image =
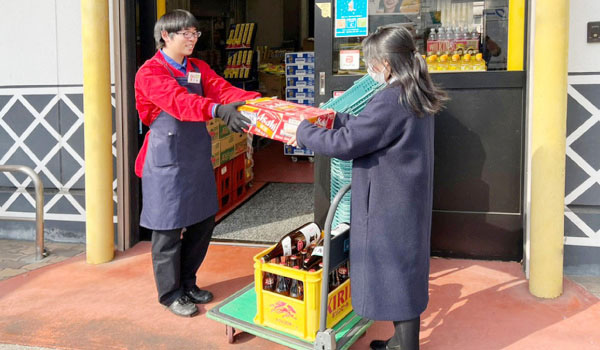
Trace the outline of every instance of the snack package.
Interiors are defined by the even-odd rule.
[[[267,97],[248,101],[238,109],[242,114],[251,120],[251,126],[247,132],[256,135],[283,142],[289,141],[292,136],[288,131],[291,127],[299,125],[302,120],[306,120],[320,127],[330,129],[333,127],[335,116],[335,111],[331,110],[325,110],[310,106],[304,105]]]

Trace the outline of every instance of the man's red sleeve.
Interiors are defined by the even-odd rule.
[[[160,65],[145,64],[136,75],[135,83],[136,99],[140,106],[142,100],[147,101],[181,121],[206,121],[212,119],[212,107],[215,102],[208,96],[204,97],[188,92],[186,88],[182,87],[168,72],[165,68]]]

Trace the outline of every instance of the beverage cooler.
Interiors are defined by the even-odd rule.
[[[366,35],[387,24],[401,24],[412,32],[419,51],[427,62],[433,81],[444,89],[450,97],[445,109],[436,117],[434,191],[432,234],[432,254],[440,256],[510,260],[521,260],[523,247],[523,199],[526,72],[524,51],[526,9],[524,0],[397,0],[315,0],[315,104],[320,105],[348,89],[367,72],[362,57],[361,42]],[[315,221],[323,225],[331,199],[331,159],[316,155],[315,161]]]

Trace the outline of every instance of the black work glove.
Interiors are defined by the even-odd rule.
[[[242,115],[237,109],[239,107],[245,104],[245,101],[240,101],[222,105],[218,105],[216,109],[216,116],[224,121],[231,131],[238,133],[243,132],[243,129],[248,129],[251,122],[248,118]]]

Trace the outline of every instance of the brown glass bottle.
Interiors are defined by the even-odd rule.
[[[312,268],[316,268],[322,260],[323,254],[323,240],[321,240],[317,246],[313,249],[309,257],[304,260],[303,265],[303,269],[305,270],[309,270]]]
[[[289,296],[290,288],[290,280],[286,277],[279,275],[277,275],[277,279],[276,283],[275,292],[282,295]],[[285,267],[285,263],[282,262],[281,265]]]
[[[263,277],[263,289],[266,290],[271,291],[275,291],[276,284],[276,280],[275,275],[271,274],[273,273],[266,272]]]
[[[337,269],[340,282],[340,284],[344,283],[349,277],[348,269],[347,266],[343,265]]]
[[[303,300],[303,282],[295,279],[294,278],[291,282],[290,287],[289,296],[296,299],[301,300]],[[301,268],[297,265],[293,267],[295,268],[293,269],[299,269]]]
[[[306,247],[306,246],[319,238],[321,232],[319,226],[315,223],[308,223],[283,236],[271,251],[263,256],[261,261],[268,262],[273,258],[279,256],[289,256],[297,253]]]
[[[336,289],[341,284],[338,272],[338,270],[334,270],[329,276],[329,290],[330,292]]]

